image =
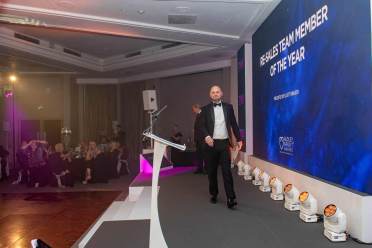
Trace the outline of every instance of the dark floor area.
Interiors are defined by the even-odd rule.
[[[349,248],[368,247],[352,240],[342,243],[332,243],[323,236],[323,223],[304,223],[298,217],[298,212],[290,212],[284,209],[282,201],[278,202],[272,201],[268,193],[263,193],[256,187],[234,174],[238,204],[238,208],[234,211],[227,209],[221,177],[219,178],[220,188],[219,202],[215,205],[209,203],[207,177],[202,175],[186,174],[165,178],[160,181],[159,210],[160,220],[165,239],[169,247],[186,248],[192,247],[241,248],[251,247],[274,248],[326,248],[330,247]]]

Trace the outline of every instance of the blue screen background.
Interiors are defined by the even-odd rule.
[[[283,0],[253,36],[253,89],[254,155],[265,160],[368,194],[372,194],[372,107],[371,14],[369,1],[361,0],[313,0],[309,1],[297,0]],[[289,33],[300,25],[325,4],[328,6],[328,20],[319,27],[262,67],[260,67],[260,57]],[[305,60],[272,77],[270,76],[269,69],[272,64],[302,46],[306,47]],[[279,137],[293,137],[293,154],[285,154],[281,152]],[[299,94],[285,99],[274,101],[273,97],[294,90],[299,90]]]

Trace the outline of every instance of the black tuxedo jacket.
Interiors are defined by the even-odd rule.
[[[205,137],[209,136],[213,138],[214,126],[215,119],[214,112],[214,108],[213,103],[210,103],[202,108],[201,116],[200,131],[203,137],[204,140],[206,138]],[[230,142],[232,138],[232,134],[233,134],[238,142],[241,141],[240,133],[239,128],[237,123],[232,105],[228,103],[222,102],[222,106],[224,114],[226,126],[229,136]]]

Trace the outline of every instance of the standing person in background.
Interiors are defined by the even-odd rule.
[[[204,162],[204,147],[205,145],[204,138],[200,129],[201,127],[201,108],[199,104],[195,104],[193,105],[192,106],[192,111],[195,115],[194,130],[193,128],[194,138],[194,142],[196,147],[197,163],[197,169],[194,173],[194,174],[198,174],[205,173]]]
[[[209,96],[212,102],[202,108],[201,117],[201,130],[205,143],[207,144],[205,152],[208,172],[209,186],[209,191],[211,196],[210,201],[213,205],[217,203],[218,188],[217,175],[217,171],[218,165],[221,165],[225,191],[227,198],[227,207],[232,210],[237,205],[231,170],[231,160],[229,148],[230,142],[229,140],[235,136],[237,143],[237,149],[240,150],[242,146],[242,142],[240,136],[239,128],[237,124],[232,104],[222,102],[223,93],[220,86],[215,85],[210,88]]]

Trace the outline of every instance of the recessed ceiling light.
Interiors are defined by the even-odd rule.
[[[142,15],[146,12],[143,10],[138,10],[137,13],[141,15]]]
[[[190,11],[190,7],[180,6],[177,7],[173,10],[178,13],[186,13]]]

